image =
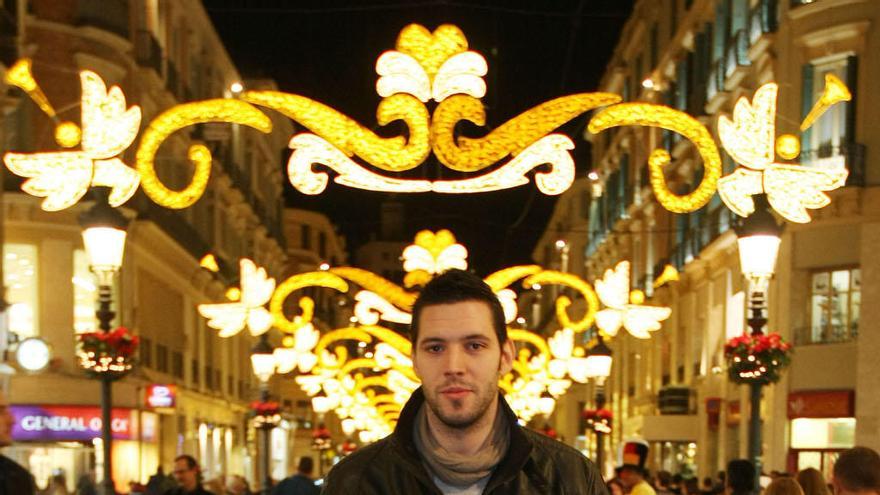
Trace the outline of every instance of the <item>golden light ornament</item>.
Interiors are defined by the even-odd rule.
[[[69,121],[60,122],[56,127],[54,136],[56,143],[65,148],[71,148],[80,144],[82,137],[82,132],[78,125]]]
[[[82,117],[81,151],[42,152],[38,153],[5,153],[4,160],[6,167],[14,174],[29,178],[22,185],[22,191],[44,199],[40,207],[46,211],[57,211],[65,209],[77,203],[92,185],[112,187],[109,199],[111,206],[119,207],[132,197],[139,184],[138,174],[116,157],[131,145],[137,134],[141,117],[140,107],[134,106],[126,108],[125,98],[120,88],[115,86],[108,91],[102,79],[92,71],[81,71],[80,76],[82,91],[81,99]],[[71,127],[72,123],[61,123],[60,127],[62,134],[61,140],[65,145],[73,143],[75,137]]]
[[[275,280],[268,276],[264,268],[258,266],[252,261],[248,259],[241,259],[240,264],[241,296],[240,301],[216,304],[200,304],[198,308],[199,314],[208,319],[207,326],[219,330],[218,336],[225,338],[236,335],[247,326],[250,331],[251,335],[258,336],[269,330],[273,323],[272,315],[264,307],[271,297],[275,289]]]
[[[28,58],[23,58],[14,63],[6,72],[4,79],[6,83],[12,86],[18,87],[27,93],[31,99],[35,102],[46,115],[53,118],[56,116],[56,112],[45,95],[36,82],[32,74],[32,60]]]
[[[604,336],[615,337],[622,326],[633,338],[646,339],[650,338],[650,332],[659,330],[661,326],[660,322],[666,320],[671,314],[671,307],[644,306],[644,293],[637,291],[630,292],[630,265],[628,261],[621,261],[612,269],[606,270],[602,279],[594,281],[599,298],[607,308],[596,313],[596,324]]]
[[[808,114],[804,119],[800,126],[800,130],[804,131],[811,127],[820,116],[832,106],[837,103],[851,101],[852,96],[847,86],[836,76],[832,73],[825,73],[825,86],[819,100],[814,105]]]
[[[767,83],[757,90],[751,102],[745,97],[739,99],[735,105],[732,119],[722,115],[718,121],[719,136],[725,150],[740,166],[732,173],[719,180],[718,187],[722,201],[739,216],[748,216],[755,210],[752,196],[765,192],[772,208],[788,220],[799,223],[807,223],[811,219],[806,209],[819,209],[830,203],[830,198],[824,193],[843,186],[849,173],[845,167],[811,168],[793,164],[783,164],[774,162],[775,123],[778,86],[774,83]]]
[[[709,132],[699,121],[685,113],[666,106],[648,103],[621,103],[604,109],[597,113],[590,121],[588,128],[591,133],[598,133],[612,127],[628,125],[637,125],[660,128],[678,133],[693,143],[702,159],[704,171],[700,184],[690,193],[683,195],[676,195],[668,188],[663,169],[672,160],[666,150],[656,148],[650,155],[648,161],[650,182],[657,201],[666,209],[675,213],[685,213],[697,210],[708,203],[715,191],[722,172],[721,158],[713,138]]]
[[[794,160],[800,153],[800,142],[799,138],[791,134],[782,134],[776,140],[776,153],[785,160]]]
[[[270,133],[272,128],[271,120],[264,114],[252,106],[242,101],[229,99],[216,99],[178,105],[162,113],[151,122],[144,131],[136,155],[137,169],[141,176],[144,192],[156,203],[166,208],[179,209],[188,207],[195,203],[205,191],[210,174],[212,157],[205,145],[195,144],[188,149],[188,157],[194,168],[193,179],[184,189],[177,191],[169,189],[159,180],[155,170],[155,157],[160,147],[171,134],[188,126],[211,122],[225,122],[248,126],[264,133]]]
[[[237,287],[231,287],[226,290],[225,295],[226,299],[230,301],[237,302],[241,300],[241,290]]]
[[[463,270],[467,269],[467,251],[464,246],[455,242],[455,238],[449,230],[443,229],[436,233],[426,230],[419,231],[415,237],[415,242],[404,249],[402,254],[404,271],[408,273],[416,271],[424,271],[431,275],[439,274],[454,268]]]
[[[274,325],[284,332],[295,333],[300,327],[304,320],[288,319],[283,313],[284,302],[291,293],[306,287],[322,287],[334,289],[343,293],[348,291],[348,284],[342,279],[325,270],[318,272],[311,272],[292,276],[279,285],[271,296],[269,312],[273,315]],[[301,300],[300,305],[308,317],[305,321],[310,321],[310,308],[314,305]]]
[[[580,293],[588,305],[586,311],[581,320],[572,320],[567,310],[571,303],[571,299],[563,294],[556,299],[556,316],[559,323],[565,328],[569,328],[577,332],[583,332],[592,325],[599,308],[599,298],[589,283],[570,273],[554,271],[543,271],[527,277],[523,283],[524,288],[544,284],[556,284],[569,287]]]
[[[653,284],[653,288],[656,289],[671,282],[680,280],[678,269],[677,271],[676,267],[670,264],[666,264],[661,274],[654,280]]]
[[[210,271],[215,273],[219,272],[219,266],[217,262],[216,257],[210,253],[205,255],[201,258],[199,263],[200,267],[204,268]]]

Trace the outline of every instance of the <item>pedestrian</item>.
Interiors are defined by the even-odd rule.
[[[796,480],[789,476],[779,476],[770,483],[764,491],[762,495],[805,495],[803,489]]]
[[[34,477],[24,468],[6,456],[0,455],[0,495],[33,495],[37,492]],[[4,393],[0,390],[0,448],[12,445],[12,428],[15,421],[11,413],[8,401]]]
[[[834,466],[832,483],[835,495],[880,495],[880,455],[872,449],[865,447],[855,447],[840,454]]]
[[[563,493],[603,495],[608,491],[596,466],[571,447],[520,426],[515,415],[499,392],[498,380],[511,370],[515,352],[513,342],[508,339],[503,309],[492,289],[477,276],[454,268],[434,278],[423,289],[412,307],[411,341],[413,369],[421,384],[404,406],[393,434],[347,456],[332,468],[326,478],[323,493],[327,495],[384,494],[478,494],[503,495]]]
[[[313,459],[308,456],[302,456],[299,460],[296,474],[284,479],[273,488],[272,495],[318,495],[320,491],[314,483],[312,476],[314,466]]]
[[[242,475],[229,475],[227,480],[226,489],[227,495],[252,495],[248,482]]]
[[[76,495],[97,495],[97,488],[95,480],[95,474],[94,470],[90,470],[90,471],[82,474],[78,480],[75,491]]]
[[[67,488],[65,476],[61,470],[53,470],[53,473],[50,479],[48,487],[43,491],[43,495],[71,495]]]
[[[171,490],[167,495],[211,495],[211,493],[202,487],[201,472],[200,466],[194,457],[185,454],[175,457],[173,474],[179,486]]]
[[[670,472],[666,471],[659,471],[656,476],[655,489],[658,495],[673,495],[670,485],[672,481],[672,476]]]
[[[608,489],[609,495],[625,495],[624,487],[622,483],[619,478],[613,478],[606,483]]]
[[[632,440],[624,443],[621,453],[621,460],[622,464],[616,468],[619,477],[624,487],[626,492],[632,495],[656,495],[656,491],[645,479],[647,474],[645,467],[649,449],[648,444],[641,440]]]
[[[755,488],[754,484],[756,471],[754,466],[750,461],[743,459],[729,461],[726,476],[726,484],[725,495],[751,495]]]
[[[155,474],[149,478],[146,486],[145,495],[164,495],[175,487],[175,483],[173,479],[168,477],[164,472],[163,467],[159,465]]]
[[[826,481],[820,471],[814,468],[807,468],[797,473],[796,479],[803,490],[805,495],[831,495]]]
[[[715,488],[713,484],[713,481],[711,477],[704,477],[702,481],[701,487],[700,491],[702,495],[715,495]]]

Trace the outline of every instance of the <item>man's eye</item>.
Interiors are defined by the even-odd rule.
[[[478,350],[485,347],[484,344],[477,342],[472,342],[468,344],[468,348],[471,350]]]
[[[432,345],[427,348],[428,352],[430,352],[434,353],[442,351],[443,347],[440,345]]]

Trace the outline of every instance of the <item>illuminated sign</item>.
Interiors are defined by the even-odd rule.
[[[168,385],[152,384],[147,389],[146,401],[148,406],[152,408],[173,408],[176,404],[176,385]]]
[[[102,421],[100,408],[87,406],[11,405],[10,409],[15,421],[12,430],[12,440],[17,441],[90,441],[101,436]],[[130,409],[114,408],[111,414],[111,429],[115,440],[131,440],[136,438],[136,431]]]

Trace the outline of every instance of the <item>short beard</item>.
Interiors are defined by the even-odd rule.
[[[476,406],[474,412],[470,415],[462,417],[448,416],[442,412],[438,404],[429,398],[429,394],[425,395],[427,404],[436,417],[446,426],[453,429],[466,430],[473,426],[479,420],[485,416],[497,394],[497,390],[493,390],[494,393],[488,393]]]

